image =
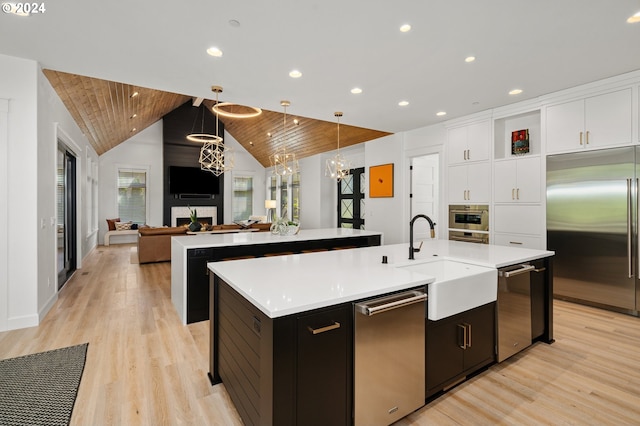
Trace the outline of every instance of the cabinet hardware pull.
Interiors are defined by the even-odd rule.
[[[533,269],[533,272],[540,273],[538,272],[542,272],[546,270],[546,267],[543,267],[539,268]]]
[[[519,188],[516,188],[516,200],[519,200]]]
[[[583,145],[583,133],[581,130],[580,135],[580,145]]]
[[[524,243],[515,241],[511,241],[508,243],[516,245],[521,245]]]
[[[514,194],[515,192],[515,188],[512,188],[512,200],[516,199],[515,198]]]
[[[471,324],[464,324],[468,331],[467,336],[467,347],[470,348],[472,347],[472,329]]]
[[[330,325],[318,328],[315,329],[310,326],[307,327],[310,332],[314,335],[315,335],[337,329],[341,327],[340,323],[334,321],[334,323]]]
[[[589,133],[591,132],[587,131],[586,132],[586,144],[589,144]]]
[[[467,346],[467,329],[466,324],[458,324],[457,326],[462,330],[463,336],[462,342],[461,346],[459,343],[459,347],[464,350],[466,350]]]
[[[470,151],[468,148],[467,153],[467,160],[471,160],[470,155]]]
[[[463,152],[463,159],[466,160],[467,160],[467,152],[466,148]]]

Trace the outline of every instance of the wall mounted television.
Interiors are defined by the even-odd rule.
[[[172,194],[178,194],[201,195],[207,196],[219,194],[219,178],[210,172],[196,167],[169,166],[169,192]]]

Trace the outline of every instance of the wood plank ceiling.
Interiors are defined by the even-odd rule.
[[[86,136],[89,142],[99,155],[103,154],[161,119],[166,114],[189,100],[188,96],[45,69],[44,73],[80,128]],[[240,118],[218,117],[228,132],[264,167],[270,167],[269,155],[285,146],[288,152],[294,152],[298,159],[337,149],[337,122],[312,119],[291,114],[292,107],[288,107],[285,128],[284,113],[265,110],[259,116],[251,118]],[[385,136],[391,133],[340,124],[340,147],[346,147]],[[232,106],[224,109],[231,112],[242,112],[248,108],[241,106]],[[216,101],[205,99],[204,103],[210,110]],[[294,118],[299,122],[294,124]]]

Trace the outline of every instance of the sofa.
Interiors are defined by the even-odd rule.
[[[169,227],[147,228],[142,228],[138,230],[138,239],[137,243],[138,257],[139,264],[145,263],[171,261],[171,236],[186,235],[187,228],[183,226],[179,227]]]
[[[171,236],[187,235],[188,230],[185,226],[174,227],[142,228],[138,229],[138,260],[140,264],[145,263],[171,261]],[[240,225],[234,224],[223,224],[212,226],[209,232],[237,232],[243,229]],[[249,228],[259,229],[255,232],[266,232],[270,231],[271,223],[252,223]]]

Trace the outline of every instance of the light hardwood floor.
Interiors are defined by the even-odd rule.
[[[208,321],[182,326],[170,300],[170,263],[140,265],[130,263],[131,245],[113,245],[108,247],[100,246],[89,255],[83,266],[60,292],[58,301],[38,327],[0,333],[0,359],[89,342],[87,361],[72,418],[71,425],[241,425],[240,420],[222,384],[212,388],[208,380]],[[640,319],[560,301],[555,301],[555,342],[552,346],[539,343],[457,387],[401,421],[396,425],[535,425],[539,424],[620,425],[640,425]]]

